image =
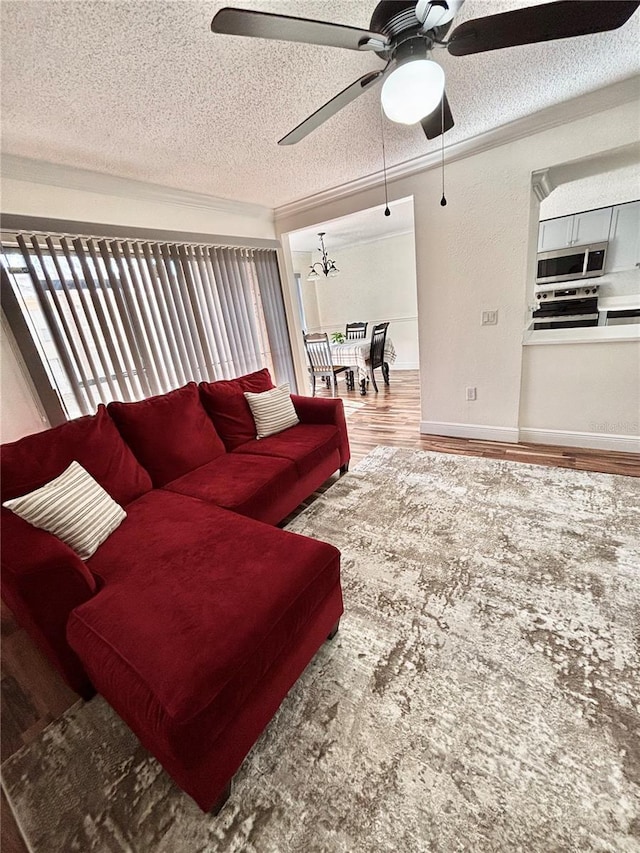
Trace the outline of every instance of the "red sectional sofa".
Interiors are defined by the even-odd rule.
[[[67,681],[85,699],[99,691],[176,781],[205,810],[215,809],[226,796],[233,774],[317,649],[337,627],[342,608],[338,551],[333,546],[274,527],[334,472],[348,467],[349,449],[342,401],[291,396],[301,424],[259,441],[243,391],[261,392],[274,386],[266,369],[234,380],[188,385],[167,394],[135,403],[113,403],[96,413],[2,446],[2,501],[28,493],[58,476],[76,459],[126,511],[128,516],[85,563],[62,541],[2,508],[2,594],[16,616]]]

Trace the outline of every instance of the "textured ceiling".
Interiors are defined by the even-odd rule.
[[[381,239],[388,237],[413,231],[414,225],[413,200],[409,198],[391,202],[389,206],[391,213],[387,218],[384,214],[384,205],[356,212],[344,217],[315,225],[311,228],[301,230],[290,233],[289,237],[291,250],[295,252],[318,252],[319,243],[318,232],[325,231],[324,239],[328,254],[332,257],[335,250]]]
[[[210,21],[223,2],[144,0],[98,2],[46,0],[2,0],[2,143],[4,152],[274,207],[379,171],[381,164],[379,90],[376,86],[296,146],[277,147],[277,140],[327,100],[366,71],[383,67],[376,55],[336,49],[211,34]],[[447,74],[447,92],[457,124],[446,136],[447,143],[465,139],[548,106],[631,76],[640,70],[640,16],[638,12],[622,29],[609,33],[464,57],[436,53]],[[376,3],[354,0],[242,0],[234,5],[367,27]],[[437,148],[438,141],[427,142],[420,128],[385,123],[388,166],[405,162]],[[515,0],[468,0],[455,22],[534,3]]]

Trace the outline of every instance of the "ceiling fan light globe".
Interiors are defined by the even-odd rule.
[[[445,79],[444,70],[435,61],[424,59],[414,59],[398,66],[384,82],[381,94],[382,107],[388,119],[395,122],[408,125],[417,123],[434,111],[443,98]]]

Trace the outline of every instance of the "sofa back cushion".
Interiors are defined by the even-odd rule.
[[[107,409],[116,423],[121,434],[139,461],[149,473],[155,487],[160,487],[225,453],[225,447],[200,402],[198,388],[194,381],[168,393],[132,403],[111,402]]]
[[[268,369],[265,369],[230,380],[225,380],[209,383],[201,383],[199,387],[202,403],[224,443],[228,451],[256,438],[256,425],[248,403],[244,392],[259,393],[275,388]]]
[[[106,491],[119,505],[126,505],[151,489],[152,484],[148,474],[138,462],[116,428],[102,404],[95,415],[82,417],[45,431],[24,437],[15,442],[3,445],[0,451],[1,481],[1,501],[21,496],[42,486],[60,475],[73,461],[77,461]]]

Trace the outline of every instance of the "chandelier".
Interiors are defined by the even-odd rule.
[[[313,281],[320,277],[320,271],[327,277],[335,277],[339,271],[335,264],[335,262],[328,257],[324,244],[323,238],[326,232],[319,232],[320,244],[319,250],[322,252],[322,260],[311,265],[307,280]]]

